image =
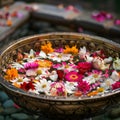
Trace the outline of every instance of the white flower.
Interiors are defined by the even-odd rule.
[[[26,75],[29,76],[36,76],[37,75],[36,70],[37,69],[30,69],[26,71]]]
[[[49,76],[49,77],[52,81],[56,81],[58,77],[58,75],[56,71],[52,71]]]
[[[113,61],[113,68],[116,70],[120,70],[120,59],[118,57],[117,59]]]
[[[66,81],[65,86],[67,93],[71,94],[74,93],[74,92],[76,89],[77,84],[78,86],[77,82],[70,82]]]
[[[107,78],[103,83],[102,82],[100,86],[104,88],[106,90],[110,89],[111,85],[114,83],[113,79],[109,78]]]
[[[17,82],[15,83],[19,84],[23,84],[24,82],[28,83],[30,80],[30,79],[26,77],[24,78],[20,77],[18,78],[17,78],[13,80],[10,81],[13,83]]]
[[[40,58],[47,58],[47,56],[45,52],[41,51],[40,52],[39,54]]]
[[[19,63],[15,62],[13,62],[12,67],[16,68],[17,70],[21,68],[24,68],[24,66]]]
[[[60,62],[65,61],[71,60],[70,59],[72,55],[70,54],[66,54],[54,52],[53,53],[49,53],[48,56],[48,58],[54,61]]]
[[[35,56],[35,52],[32,48],[29,53],[23,53],[28,56],[26,57],[28,58],[23,58],[23,60],[27,60],[29,62],[33,62],[38,58],[36,57]]]
[[[87,54],[85,56],[85,61],[88,62],[92,62],[93,61],[93,57],[89,57],[91,56]]]
[[[84,77],[83,81],[86,81],[90,83],[91,84],[96,82],[97,81],[101,79],[101,74],[94,73],[86,77]]]
[[[41,74],[38,75],[34,78],[38,80],[40,79],[49,77],[50,73],[48,70],[48,68],[40,68]],[[39,70],[39,69],[38,68],[38,70]]]
[[[119,74],[115,71],[113,71],[111,76],[109,77],[111,78],[115,81],[118,81],[120,78]]]
[[[77,71],[77,68],[76,70],[77,66],[74,64],[67,63],[69,64],[62,62],[62,65],[58,68],[56,69],[60,70],[64,70],[64,72]]]
[[[114,59],[111,57],[107,57],[109,58],[105,58],[104,61],[105,63],[109,63]]]
[[[92,64],[93,62],[93,67],[99,70],[104,70],[109,69],[110,64],[105,64],[104,60],[103,59],[99,57],[96,57],[94,58]]]
[[[87,52],[86,49],[85,45],[83,48],[80,48],[79,52],[79,56],[82,60],[84,58]]]
[[[43,92],[47,94],[49,94],[50,87],[51,83],[51,81],[47,81],[46,79],[42,79],[42,80],[39,81],[41,82],[37,82],[33,85],[35,85],[35,90],[38,92]]]

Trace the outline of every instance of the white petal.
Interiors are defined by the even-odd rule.
[[[47,58],[46,53],[42,51],[40,51],[39,56],[43,58]]]

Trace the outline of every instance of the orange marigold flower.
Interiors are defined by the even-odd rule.
[[[77,50],[76,46],[71,47],[71,48],[67,45],[66,45],[64,50],[64,54],[65,53],[78,54],[78,48]]]
[[[41,67],[51,67],[52,66],[52,62],[48,60],[41,60],[38,62],[40,68]]]
[[[47,42],[47,43],[41,46],[41,50],[45,52],[47,54],[53,52],[55,50],[52,48],[52,44],[49,42]]]
[[[88,97],[93,96],[94,96],[98,94],[98,91],[93,91],[87,94],[87,96],[90,96]]]
[[[12,69],[8,69],[6,72],[5,79],[10,80],[12,80],[18,77],[18,71],[14,68],[10,68]]]

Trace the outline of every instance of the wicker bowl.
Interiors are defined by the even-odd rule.
[[[36,35],[20,39],[17,41],[5,47],[5,49],[1,52],[0,59],[0,70],[1,74],[0,82],[4,89],[6,93],[10,96],[12,100],[20,106],[33,113],[38,114],[42,113],[49,116],[49,117],[57,115],[58,117],[73,116],[73,115],[78,116],[89,117],[100,113],[105,111],[109,107],[112,105],[119,103],[120,99],[120,91],[116,91],[105,95],[105,96],[98,97],[98,96],[91,98],[87,98],[81,99],[80,97],[74,98],[54,97],[42,95],[36,95],[28,93],[20,89],[16,88],[4,79],[3,80],[3,75],[2,70],[9,62],[13,60],[18,50],[26,52],[30,50],[32,48],[36,50],[37,50],[40,45],[42,41],[48,40],[52,42],[56,46],[60,44],[66,44],[64,43],[71,44],[69,45],[75,44],[79,46],[85,46],[90,49],[94,50],[103,49],[111,56],[115,57],[120,55],[120,45],[116,43],[106,39],[100,37],[92,36],[84,34],[70,33],[49,33],[51,34],[46,34]]]

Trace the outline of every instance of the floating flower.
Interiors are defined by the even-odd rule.
[[[47,56],[45,52],[41,51],[40,50],[39,56],[42,58],[47,58]]]
[[[79,55],[80,59],[84,59],[86,54],[87,54],[87,51],[85,46],[82,48],[80,48],[79,53]]]
[[[74,54],[74,55],[78,54],[78,48],[77,50],[76,46],[71,47],[71,48],[67,45],[66,44],[64,51],[62,51],[66,54],[71,53],[69,54]]]
[[[87,76],[83,78],[83,81],[86,81],[90,83],[91,84],[95,83],[102,78],[101,72],[100,72],[96,70],[97,71],[94,71]]]
[[[29,69],[34,69],[38,68],[39,64],[36,62],[29,62],[25,64],[24,67],[27,71]]]
[[[120,70],[120,59],[119,58],[115,58],[117,59],[113,61],[113,68],[116,70]]]
[[[36,70],[34,69],[28,69],[26,72],[26,76],[36,76],[37,74]]]
[[[76,90],[77,84],[78,86],[77,82],[72,82],[66,81],[65,85],[66,91],[68,94],[71,94],[75,92]]]
[[[10,80],[12,80],[18,77],[18,71],[14,68],[10,68],[12,69],[8,69],[6,72],[5,79]]]
[[[50,68],[52,66],[52,62],[49,60],[40,60],[37,62],[39,65],[39,67],[46,68]]]
[[[82,80],[83,76],[84,75],[79,74],[78,72],[72,71],[67,73],[66,72],[65,79],[66,80],[70,82],[77,82]]]
[[[105,64],[104,60],[103,59],[99,57],[95,57],[92,62],[94,68],[100,70],[104,70],[109,69],[110,65],[111,64]]]
[[[57,81],[58,78],[58,76],[60,76],[60,75],[58,75],[58,71],[56,72],[56,71],[52,71],[49,76],[50,79],[53,81]],[[60,78],[60,77],[59,78]],[[61,80],[61,79],[60,79]]]
[[[117,71],[113,71],[110,77],[111,79],[112,77],[112,80],[116,81],[120,80],[120,76],[118,72]]]
[[[89,83],[85,81],[82,81],[78,83],[78,90],[82,92],[84,94],[88,93],[90,89],[90,84]]]
[[[67,54],[54,52],[53,53],[49,53],[48,55],[48,59],[52,59],[51,60],[59,62],[66,61],[70,60],[71,56],[71,54]]]
[[[98,94],[98,91],[93,91],[87,94],[87,96],[90,96],[88,97],[93,96],[94,96]]]
[[[47,95],[47,96],[51,96],[78,97],[86,98],[90,97],[106,95],[106,93],[110,93],[116,91],[118,91],[120,87],[120,58],[114,58],[111,56],[106,56],[105,52],[102,50],[95,51],[87,49],[87,47],[82,47],[78,49],[76,46],[69,47],[68,45],[60,47],[56,47],[55,44],[53,49],[52,44],[51,42],[47,42],[41,45],[42,50],[39,51],[40,44],[38,45],[37,43],[37,48],[35,52],[32,48],[29,53],[28,51],[27,53],[23,53],[19,51],[16,53],[20,53],[18,56],[16,55],[15,59],[8,64],[4,67],[2,72],[5,74],[4,78],[9,81],[12,85],[16,87],[24,90],[30,93]]]
[[[106,57],[105,52],[104,54],[104,50],[100,50],[95,52],[91,55],[94,57],[100,57],[101,59],[105,59]]]
[[[52,44],[49,42],[48,42],[43,45],[41,45],[41,50],[45,52],[47,54],[53,52],[55,50],[52,48]]]
[[[12,67],[17,69],[17,70],[25,67],[21,64],[16,62],[15,61],[12,65]]]
[[[26,83],[25,81],[23,84],[22,83],[20,88],[26,91],[30,90],[30,89],[34,90],[35,88],[34,84],[30,81],[31,82]]]
[[[64,71],[60,70],[57,70],[58,78],[58,80],[63,80],[64,76]]]
[[[103,89],[107,90],[111,88],[111,85],[115,82],[110,78],[106,78],[108,79],[104,79],[106,80],[100,84],[100,87],[105,88]]]
[[[120,88],[120,81],[118,81],[113,84],[112,85],[112,89],[114,90]]]
[[[35,85],[35,90],[39,93],[44,93],[48,95],[50,90],[51,81],[47,81],[46,79],[42,79],[42,80],[39,81],[41,82],[37,82],[33,85]]]
[[[55,82],[51,84],[50,92],[51,96],[66,96],[66,91],[64,83],[60,82]]]
[[[78,65],[77,65],[80,73],[83,74],[86,72],[91,70],[92,68],[92,64],[88,62],[79,62]]]

